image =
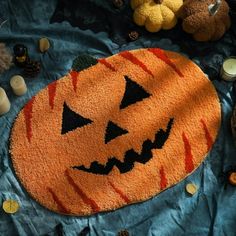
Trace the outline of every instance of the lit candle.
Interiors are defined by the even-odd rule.
[[[0,87],[0,115],[2,115],[6,113],[10,110],[10,106],[11,106],[8,98],[6,94],[4,89]]]
[[[15,94],[19,96],[23,95],[27,92],[27,88],[23,77],[18,75],[14,76],[13,76],[10,81],[10,84]]]
[[[227,81],[235,81],[236,79],[236,57],[229,57],[231,58],[227,58],[223,63],[221,70],[221,75],[222,79],[226,80]]]

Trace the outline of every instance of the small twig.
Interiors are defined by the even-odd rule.
[[[0,28],[9,20],[4,20],[1,22],[0,20]]]

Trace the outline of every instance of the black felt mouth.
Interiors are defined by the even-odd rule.
[[[140,163],[145,164],[150,160],[153,158],[152,149],[162,149],[170,134],[174,122],[174,118],[171,118],[168,123],[166,130],[160,129],[156,132],[154,142],[148,139],[143,142],[141,154],[139,154],[132,149],[128,150],[125,154],[124,160],[123,162],[114,157],[109,158],[106,164],[105,165],[101,164],[97,161],[92,162],[89,168],[87,168],[83,165],[79,166],[75,166],[71,167],[75,170],[78,170],[83,171],[94,174],[104,175],[108,175],[112,170],[115,165],[119,170],[121,174],[126,173],[130,171],[134,168],[134,163],[136,162]]]

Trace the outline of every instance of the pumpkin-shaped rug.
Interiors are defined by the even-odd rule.
[[[198,66],[188,59],[180,54],[155,48],[125,51],[105,59],[93,60],[92,66],[81,71],[73,70],[65,76],[49,85],[30,100],[19,114],[13,126],[10,143],[10,151],[14,168],[19,180],[34,199],[49,209],[59,213],[71,215],[88,215],[99,212],[117,209],[126,205],[147,200],[164,190],[176,184],[196,169],[204,159],[215,141],[221,121],[221,111],[218,96],[212,84]]]

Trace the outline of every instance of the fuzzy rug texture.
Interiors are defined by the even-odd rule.
[[[45,207],[59,213],[73,215],[90,215],[98,212],[114,210],[130,204],[147,200],[164,190],[176,184],[194,171],[202,162],[211,148],[217,136],[221,121],[221,110],[218,96],[213,85],[199,67],[190,60],[177,53],[156,48],[123,51],[111,57],[100,59],[92,66],[81,71],[71,71],[65,76],[55,81],[42,90],[27,103],[16,118],[12,131],[10,140],[10,151],[14,168],[19,179],[30,195]]]

